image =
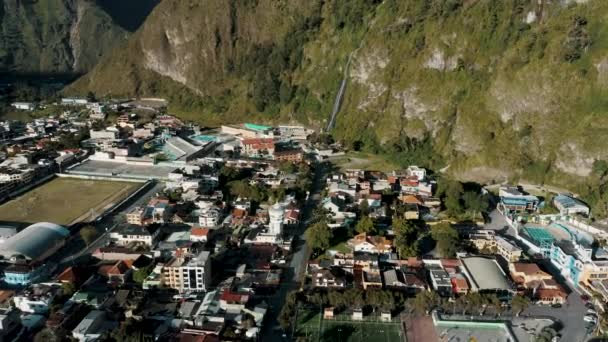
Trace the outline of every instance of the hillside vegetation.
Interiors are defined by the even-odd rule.
[[[210,125],[241,120],[266,122],[293,121],[323,128],[327,123],[348,57],[352,55],[345,95],[332,135],[355,148],[382,155],[399,164],[414,162],[445,170],[461,179],[487,182],[522,179],[530,182],[559,184],[595,199],[605,195],[601,185],[606,174],[601,161],[606,159],[608,139],[607,91],[608,79],[608,2],[600,0],[579,1],[519,0],[490,1],[476,0],[305,0],[188,1],[164,0],[158,5],[126,47],[115,52],[67,90],[69,94],[93,90],[99,95],[150,95],[167,97],[173,104],[171,110],[190,120]]]
[[[27,74],[82,73],[92,68],[104,53],[126,41],[128,35],[126,31],[116,24],[108,14],[93,2],[88,0],[3,0],[0,6],[0,72],[21,73]]]

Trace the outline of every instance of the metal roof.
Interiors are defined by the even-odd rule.
[[[462,258],[461,260],[466,271],[466,273],[469,277],[473,285],[479,290],[510,290],[511,288],[504,273],[500,268],[497,262],[493,259],[482,257],[469,257],[467,258]]]
[[[0,247],[0,255],[9,260],[12,256],[22,256],[30,260],[37,259],[46,253],[51,249],[55,248],[58,244],[62,244],[69,235],[69,231],[65,228],[57,224],[45,222],[40,222],[29,226],[15,235],[6,240]]]

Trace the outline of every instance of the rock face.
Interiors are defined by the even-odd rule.
[[[125,47],[113,53],[66,91],[80,93],[89,90],[108,95],[150,95],[167,97],[174,105],[175,112],[207,124],[244,119],[263,121],[297,121],[322,127],[326,125],[345,71],[346,60],[352,54],[345,94],[336,121],[335,136],[348,142],[359,140],[363,145],[385,150],[405,138],[433,137],[433,151],[442,156],[450,171],[464,179],[486,176],[496,179],[517,176],[530,177],[549,164],[557,173],[579,178],[589,174],[594,161],[606,158],[608,139],[607,94],[607,54],[601,28],[608,25],[608,2],[602,0],[570,1],[509,0],[499,1],[434,0],[430,1],[367,0],[337,1],[295,0],[209,0],[205,1],[163,0]]]
[[[37,1],[3,0],[0,4],[0,72],[36,74],[41,73],[82,73],[91,69],[98,61],[100,56],[126,40],[128,36],[127,32],[113,22],[111,17],[92,2],[85,0],[41,0]]]

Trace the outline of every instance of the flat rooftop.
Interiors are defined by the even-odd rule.
[[[118,162],[110,161],[88,160],[81,164],[68,170],[67,173],[78,174],[128,178],[145,179],[166,179],[169,173],[175,170],[177,167],[160,165],[134,165]]]

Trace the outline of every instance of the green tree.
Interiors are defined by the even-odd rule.
[[[334,234],[325,221],[319,221],[308,228],[305,233],[305,237],[307,242],[311,249],[318,251],[324,251],[330,247],[331,240]]]
[[[478,214],[482,213],[486,211],[488,207],[488,202],[486,197],[476,192],[468,191],[463,194],[462,198],[467,211],[473,214]]]
[[[407,257],[419,255],[419,248],[418,241],[420,229],[414,222],[405,219],[401,217],[397,217],[393,219],[392,227],[395,234],[395,239],[394,243],[397,249],[399,254],[402,258]]]
[[[457,231],[448,223],[440,223],[431,227],[431,236],[436,242],[436,247],[439,253],[443,257],[454,257],[459,247],[459,235]]]
[[[151,272],[153,267],[151,264],[150,266],[144,267],[139,269],[133,273],[133,281],[141,285]]]
[[[92,225],[88,225],[80,229],[79,233],[82,239],[88,247],[95,239],[98,233],[95,227],[91,226]]]
[[[361,215],[365,216],[369,215],[370,211],[369,204],[367,200],[368,199],[363,199],[359,205],[359,211]]]
[[[428,314],[434,307],[440,303],[440,299],[437,293],[433,291],[421,291],[415,296],[413,304],[415,311],[421,313]]]
[[[523,311],[529,307],[530,303],[530,300],[526,297],[518,294],[512,297],[511,303],[512,309],[516,312],[516,316],[519,316]]]
[[[369,235],[375,235],[377,234],[377,230],[371,217],[367,216],[362,216],[362,217],[357,224],[355,230],[359,233],[365,233]]]

